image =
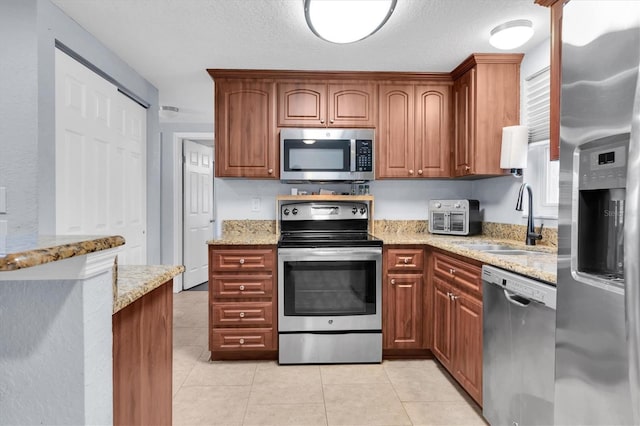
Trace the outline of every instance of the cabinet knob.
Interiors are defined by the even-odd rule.
[[[269,169],[268,170],[268,174],[273,174],[273,169],[271,168]]]
[[[240,318],[244,318],[245,317],[245,313],[244,312],[240,312],[239,315]]]
[[[324,118],[323,120],[322,118],[320,121],[321,124],[324,124],[325,122]]]
[[[410,260],[410,258],[406,257],[403,259],[404,264],[408,264]]]
[[[451,299],[453,294],[451,292],[447,292],[446,295],[449,299]]]
[[[415,174],[414,173],[414,172],[411,168],[409,171],[410,176],[411,175]]]
[[[422,175],[423,174],[423,170],[421,169],[418,170],[418,175]]]
[[[245,259],[243,258],[242,257],[239,261],[239,262],[241,265],[245,263]]]
[[[245,342],[245,341],[242,337],[240,340],[239,338],[239,342],[242,346]]]
[[[330,123],[334,124],[332,123],[334,123],[334,119],[330,119]]]
[[[465,171],[469,171],[470,170],[470,166],[466,165],[468,166],[465,166]]]
[[[393,285],[395,285],[395,279],[391,279],[391,282],[389,282]]]
[[[459,296],[457,296],[452,293],[451,296],[451,300],[455,301],[455,300],[459,298]]]
[[[449,274],[455,274],[456,271],[454,270],[456,269],[450,268],[449,272],[451,273]]]
[[[240,285],[239,287],[240,291],[244,291],[245,290],[245,286],[244,285]]]

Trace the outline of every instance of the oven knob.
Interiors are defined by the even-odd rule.
[[[298,211],[298,210],[297,208],[293,208],[292,213],[293,215],[297,215]]]
[[[289,215],[290,212],[289,209],[285,209],[283,212],[285,216]]]
[[[361,214],[365,214],[366,212],[366,208],[362,207],[361,209],[360,207],[360,212]]]
[[[460,208],[461,206],[461,204],[459,203],[455,203],[454,206],[456,208]]]
[[[354,215],[358,212],[358,208],[357,207],[353,207],[352,210],[352,212]]]
[[[441,203],[437,202],[433,205],[437,208],[440,208],[441,207]]]

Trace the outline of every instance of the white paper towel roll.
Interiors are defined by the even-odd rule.
[[[500,163],[500,167],[504,169],[521,169],[526,168],[527,164],[528,142],[528,127],[520,125],[516,126],[503,127]]]

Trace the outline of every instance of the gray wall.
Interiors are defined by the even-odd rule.
[[[158,90],[90,34],[48,0],[2,1],[0,17],[0,32],[2,36],[3,52],[0,80],[3,95],[0,99],[1,140],[2,154],[0,158],[0,186],[7,186],[9,230],[11,234],[55,233],[55,119],[54,48],[57,40],[108,75],[121,85],[151,105],[147,112],[147,238],[149,263],[158,263],[160,259],[160,172],[161,158],[158,110]]]
[[[0,69],[0,186],[7,187],[7,215],[0,214],[0,220],[8,220],[9,235],[25,235],[34,234],[38,229],[37,209],[38,205],[37,176],[38,138],[38,47],[36,11],[37,7],[35,1],[7,1],[3,0],[0,7],[0,42],[1,46]]]

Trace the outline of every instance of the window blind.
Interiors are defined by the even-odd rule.
[[[530,76],[525,79],[526,101],[526,118],[529,129],[529,143],[541,141],[550,139],[550,69],[547,67]]]

